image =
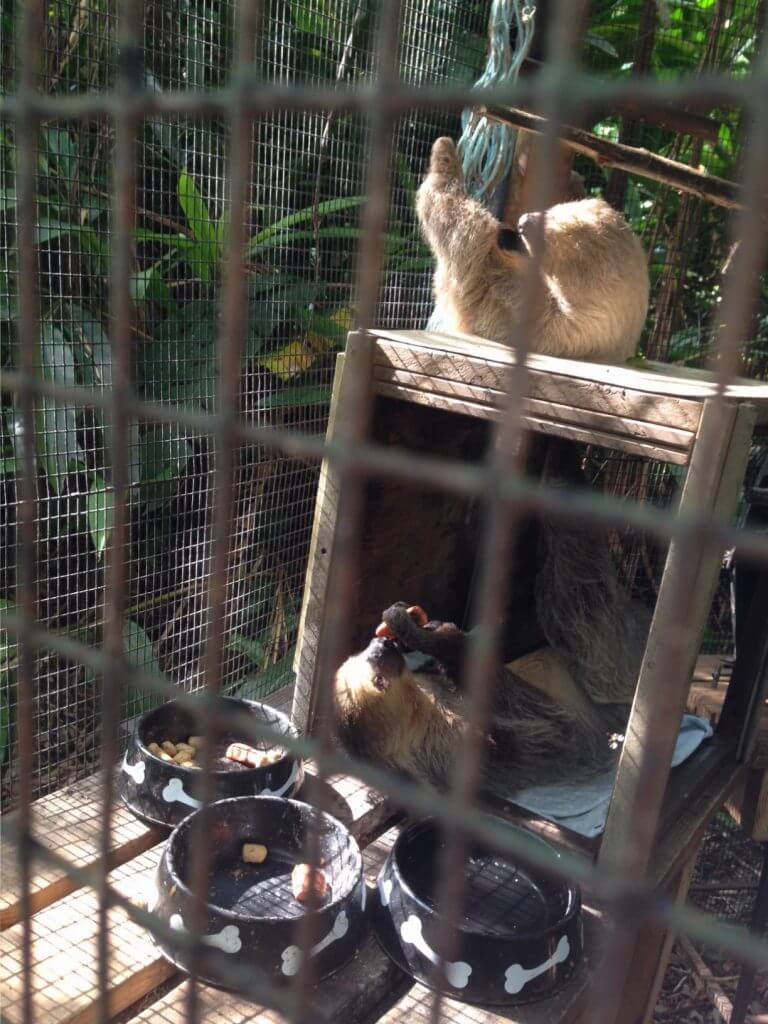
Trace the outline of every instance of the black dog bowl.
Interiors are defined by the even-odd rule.
[[[288,979],[298,972],[303,955],[296,942],[297,919],[308,912],[316,916],[316,943],[308,949],[319,981],[337,970],[354,956],[364,932],[365,891],[361,853],[355,840],[339,821],[323,812],[317,812],[304,803],[273,797],[246,797],[221,801],[209,807],[206,828],[212,839],[212,853],[203,942],[206,956],[199,975],[207,982],[225,988],[233,987],[224,972],[227,962],[259,968],[273,980]],[[148,907],[174,930],[183,932],[189,929],[193,910],[191,841],[197,813],[186,818],[170,835],[157,870],[155,899]],[[314,910],[292,897],[291,876],[295,864],[302,861],[308,826],[319,821],[319,859],[329,887],[328,899]],[[161,953],[181,970],[189,970],[189,952],[158,940]],[[262,864],[242,863],[242,845],[250,841],[267,846],[267,858]]]
[[[200,720],[176,702],[170,702],[144,714],[139,718],[119,773],[119,790],[121,798],[136,816],[153,825],[173,827],[201,806],[202,771],[160,759],[147,748],[150,743],[161,745],[163,741],[180,742],[203,732]],[[297,791],[303,776],[301,761],[286,753],[281,759],[263,767],[250,768],[216,757],[213,763],[214,785],[213,800],[258,794],[289,797]],[[241,699],[221,697],[224,708],[237,709],[266,723],[276,732],[295,739],[298,733],[285,715],[266,705]],[[269,743],[253,743],[235,732],[225,731],[215,737],[215,754],[221,754],[231,742],[242,741],[258,749],[268,749]]]
[[[464,880],[464,911],[459,926],[456,959],[442,964],[446,993],[460,1001],[489,1005],[516,1005],[549,997],[566,984],[582,958],[582,928],[579,890],[476,845],[471,848]],[[434,904],[439,855],[444,839],[434,820],[415,821],[401,833],[379,875],[374,913],[377,935],[386,952],[407,974],[431,986],[444,924]]]

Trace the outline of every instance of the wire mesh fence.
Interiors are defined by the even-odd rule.
[[[334,358],[352,324],[421,327],[431,309],[429,256],[415,229],[412,198],[433,137],[456,128],[485,52],[486,4],[288,4],[275,1],[254,8],[199,2],[179,9],[148,2],[140,18],[130,4],[59,4],[52,15],[26,3],[19,49],[10,40],[14,20],[3,11],[3,89],[0,146],[0,307],[8,390],[3,392],[4,596],[9,625],[0,697],[4,805],[21,804],[21,852],[32,851],[27,819],[30,798],[92,771],[102,751],[111,767],[121,726],[171,693],[208,688],[258,698],[289,682],[311,529],[318,456],[326,454],[342,474],[342,509],[351,537],[334,555],[324,678],[344,651],[362,474],[417,475],[429,466],[386,461],[365,443],[364,381],[337,446],[322,446]],[[757,57],[759,4],[617,4],[594,5],[584,46],[560,23],[549,54],[556,64],[581,51],[588,68],[612,74],[607,82],[573,73],[566,83],[531,80],[496,100],[537,98],[552,121],[614,97],[670,97],[681,103],[708,96],[722,115],[716,141],[703,143],[655,126],[602,119],[596,129],[727,175],[744,163],[745,196],[760,196],[761,137],[741,160],[742,108],[759,117],[765,76]],[[710,356],[717,298],[711,283],[727,254],[725,218],[700,202],[616,176],[606,184],[643,229],[657,279],[648,351],[695,364]],[[493,621],[505,571],[488,567],[506,549],[520,494],[503,497],[498,481],[516,474],[503,457],[469,477],[434,463],[432,480],[489,501],[491,520],[479,584],[481,621]],[[720,381],[732,374],[749,336],[743,373],[765,376],[763,313],[753,331],[747,301],[760,260],[755,217],[720,332]],[[322,775],[341,765],[392,791],[408,805],[479,830],[471,811],[478,755],[471,747],[455,793],[442,804],[329,753],[330,735],[323,732],[301,752],[315,754]],[[670,505],[676,484],[670,471],[608,458],[592,447],[587,455],[604,490]],[[715,524],[637,513],[660,537],[739,546],[765,561],[765,543]],[[300,970],[295,1005],[250,979],[249,989],[295,1016],[308,1009],[310,974]],[[630,544],[625,573],[654,594],[654,557]],[[106,1012],[107,907],[117,901],[100,875],[102,1012]],[[480,724],[490,653],[479,648],[471,661]],[[575,505],[572,515],[589,514],[623,529],[624,506]],[[525,373],[513,374],[505,438],[514,438]],[[650,899],[646,911],[706,932],[700,919]],[[714,930],[754,962],[764,947]],[[580,862],[561,867],[600,888],[602,877]],[[616,896],[620,872],[603,877],[603,893]],[[653,8],[658,23],[637,36],[636,26]],[[259,35],[242,38],[250,17],[259,21]],[[587,187],[603,185],[590,166]],[[203,878],[207,855],[202,853],[195,877]]]
[[[354,258],[367,127],[359,117],[319,112],[283,112],[260,119],[253,135],[248,224],[249,331],[239,401],[248,417],[322,431],[327,414],[333,356],[351,324]],[[135,303],[135,387],[150,400],[213,409],[216,389],[215,338],[222,268],[225,195],[225,124],[220,118],[151,116],[140,127],[137,173],[137,227],[130,285]],[[131,595],[125,622],[125,646],[137,664],[154,664],[191,688],[198,687],[203,595],[209,570],[211,453],[205,437],[178,426],[133,424],[131,428]],[[114,135],[107,121],[46,120],[38,135],[38,201],[44,373],[52,380],[109,388],[111,383],[108,322],[109,172]],[[239,454],[236,535],[228,608],[226,684],[259,695],[288,682],[317,480],[311,468],[293,466],[252,446]],[[106,477],[103,421],[87,411],[52,405],[42,411],[40,447],[46,473],[39,508],[39,564],[45,567],[40,613],[45,620],[88,641],[98,637],[111,492]],[[577,163],[589,190],[603,190],[624,207],[651,254],[657,313],[650,321],[647,352],[696,365],[706,356],[719,272],[726,257],[725,215],[702,202],[615,172],[606,174],[581,157]],[[749,67],[758,28],[756,5],[720,4],[649,19],[650,4],[624,3],[593,11],[583,50],[587,65],[615,75],[648,68]],[[397,122],[393,143],[392,190],[378,324],[391,327],[423,325],[431,311],[430,257],[415,228],[413,198],[431,139],[458,126],[454,116],[414,110]],[[333,10],[287,3],[264,10],[270,30],[260,52],[262,72],[269,82],[362,83],[372,75],[373,12],[363,3]],[[144,86],[157,91],[223,87],[232,68],[232,5],[173,10],[149,3],[142,26],[141,61]],[[99,745],[93,681],[77,667],[50,657],[38,672],[43,696],[36,723],[42,742],[35,787],[40,793],[90,771]],[[410,85],[474,80],[485,56],[486,5],[414,4],[405,8],[399,67]],[[115,10],[109,5],[62,5],[46,20],[40,91],[56,95],[108,90],[114,83],[116,61]],[[739,160],[738,114],[726,111],[715,141],[704,142],[658,125],[604,117],[594,128],[607,138],[623,138],[727,176]],[[4,185],[2,307],[7,360],[11,358],[16,279],[13,123],[6,120],[0,157]],[[3,414],[5,544],[3,601],[13,603],[17,418],[10,403]],[[641,486],[652,500],[662,500],[671,483],[660,466],[650,487],[645,467],[629,482],[626,460],[606,459],[603,487],[625,493]],[[13,752],[14,690],[6,674],[3,693],[11,730],[3,779],[3,806],[13,805],[17,791]],[[727,651],[733,641],[726,585],[713,614],[707,648]],[[10,13],[4,23],[4,90],[11,93],[17,72]],[[641,590],[655,587],[644,552],[635,547],[625,566]],[[762,376],[763,313],[748,346],[746,373]],[[143,709],[135,698],[123,711],[129,719]]]

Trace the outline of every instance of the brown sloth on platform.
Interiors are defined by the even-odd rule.
[[[515,225],[502,225],[482,204],[467,194],[455,146],[451,138],[440,138],[433,144],[428,175],[418,190],[416,209],[421,228],[437,262],[434,278],[435,311],[442,329],[452,332],[472,334],[511,345],[525,309],[525,294],[530,291],[528,267],[537,230],[543,221],[541,285],[533,315],[529,349],[534,352],[579,360],[622,362],[634,355],[647,314],[649,291],[647,260],[641,244],[621,215],[599,197],[561,203],[546,211],[524,214]]]
[[[537,616],[549,644],[500,669],[492,687],[492,716],[486,740],[485,786],[503,795],[530,784],[587,777],[608,768],[616,757],[616,735],[624,732],[651,618],[646,608],[633,601],[621,584],[606,545],[579,528],[543,523],[540,543],[542,551],[536,583]],[[398,603],[385,610],[376,635],[362,652],[346,660],[334,678],[337,724],[340,740],[350,752],[442,787],[448,781],[467,723],[462,671],[467,652],[468,635],[452,623],[428,622],[422,609]],[[412,672],[405,657],[414,650],[429,658]]]

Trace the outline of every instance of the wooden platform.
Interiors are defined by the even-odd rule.
[[[705,372],[649,362],[644,369],[591,363],[533,354],[528,357],[528,394],[523,406],[526,424],[538,433],[551,434],[676,464],[688,465],[705,401],[717,392],[712,377]],[[510,365],[514,363],[514,352],[504,345],[471,336],[445,335],[428,331],[375,331],[373,390],[377,394],[484,419],[501,419],[505,393],[505,380]],[[768,385],[744,379],[727,387],[727,398],[755,403],[757,427],[768,425]]]
[[[79,888],[59,872],[41,867],[35,870],[35,914],[33,920],[33,972],[31,981],[36,1020],[52,1024],[89,1024],[97,1019],[96,895],[91,889]],[[183,976],[159,956],[149,937],[121,908],[111,910],[110,1020],[181,1024],[186,1020],[186,983]],[[315,987],[311,1000],[319,1018],[364,1024],[380,1019],[388,1023],[428,1020],[431,994],[395,968],[370,934],[355,960],[332,978]],[[698,763],[710,765],[707,771],[687,773],[688,783],[679,785],[668,816],[672,822],[655,851],[652,874],[660,888],[674,893],[680,872],[695,853],[707,823],[739,780],[739,770],[718,758],[715,748]],[[301,797],[323,806],[346,822],[363,847],[366,876],[371,885],[396,835],[396,808],[378,793],[348,777],[334,777],[327,786],[319,784],[309,772]],[[37,802],[33,809],[37,836],[46,846],[83,864],[95,864],[101,811],[98,780],[90,779]],[[446,998],[440,1020],[454,1024],[551,1024],[580,1021],[588,998],[589,969],[594,966],[600,937],[600,911],[585,893],[586,956],[584,969],[561,994],[549,1000],[508,1013],[468,1006]],[[142,904],[160,853],[161,836],[117,808],[110,882],[133,903]],[[0,986],[3,992],[3,1020],[10,1024],[22,1024],[22,926],[18,921],[19,892],[17,875],[4,869],[1,904],[5,911],[0,936]],[[281,1016],[242,998],[201,986],[201,1019],[214,1024],[279,1021]],[[553,841],[594,854],[594,848],[541,823],[539,827]],[[631,1020],[640,1020],[657,965],[653,960],[644,966],[646,982]],[[510,809],[507,816],[519,823],[525,819]],[[691,786],[698,773],[700,785]]]

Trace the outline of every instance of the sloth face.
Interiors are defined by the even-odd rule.
[[[345,685],[351,691],[359,691],[371,687],[380,693],[385,693],[391,685],[401,677],[406,666],[405,660],[396,642],[389,639],[374,637],[364,651],[357,655],[348,659],[340,668],[337,675],[337,684]]]

